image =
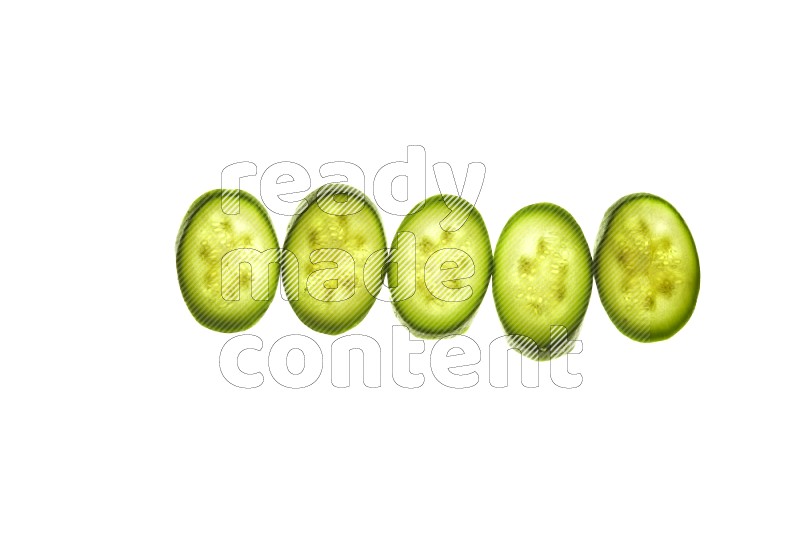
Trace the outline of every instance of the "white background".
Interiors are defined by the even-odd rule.
[[[249,5],[143,4],[127,8],[78,2],[4,7],[0,16],[3,237],[2,368],[0,372],[0,531],[301,531],[728,531],[797,532],[798,483],[796,306],[798,297],[796,195],[800,133],[800,16],[794,2],[537,2],[526,8],[494,2],[435,6],[428,2]],[[313,333],[297,320],[287,302],[277,300],[251,332],[269,344],[285,333],[309,334],[322,345],[326,360],[320,381],[305,390],[287,390],[270,379],[253,391],[234,388],[219,373],[219,350],[230,336],[206,330],[193,321],[180,296],[174,265],[174,239],[192,199],[218,186],[222,167],[244,159],[257,163],[259,175],[274,161],[298,161],[315,176],[322,162],[342,160],[359,164],[369,180],[384,163],[403,159],[408,144],[424,145],[429,163],[449,161],[460,180],[471,160],[487,165],[486,183],[478,203],[494,245],[507,218],[524,205],[547,200],[574,214],[592,245],[606,207],[625,194],[646,190],[670,200],[688,221],[699,250],[703,280],[695,314],[685,328],[669,341],[644,346],[616,331],[594,292],[581,334],[585,352],[571,361],[584,378],[578,389],[559,389],[543,374],[540,388],[492,388],[488,382],[488,342],[502,333],[489,292],[469,333],[484,350],[476,388],[447,390],[430,375],[419,390],[401,389],[390,379],[389,338],[395,319],[388,304],[380,302],[352,333],[369,333],[384,346],[383,387],[367,390],[356,375],[349,390],[330,385],[329,337]],[[264,354],[243,359],[243,366],[265,369]],[[383,214],[389,239],[401,218]],[[289,218],[272,216],[281,240]],[[258,178],[243,182],[243,188],[258,193]]]

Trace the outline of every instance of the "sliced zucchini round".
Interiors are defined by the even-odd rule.
[[[252,327],[264,314],[273,300],[279,279],[279,244],[267,211],[261,202],[244,191],[224,190],[216,189],[201,195],[191,206],[183,219],[176,242],[176,265],[180,288],[187,307],[197,321],[207,328],[221,332],[238,332]],[[234,206],[237,194],[239,201],[238,214],[229,214],[223,211],[223,202],[228,206]]]
[[[526,206],[514,214],[506,224],[499,238],[495,252],[495,269],[493,277],[493,295],[499,317],[513,347],[528,357],[540,360],[550,359],[569,352],[573,346],[587,309],[592,289],[592,264],[589,246],[579,225],[567,211],[556,205],[547,202]]]
[[[376,208],[362,192],[348,185],[333,183],[320,187],[307,196],[290,222],[284,246],[281,268],[283,284],[291,305],[300,320],[313,330],[332,335],[347,331],[362,321],[372,307],[381,288],[387,255],[385,234]]]
[[[695,308],[700,286],[700,270],[698,254],[691,232],[681,215],[668,201],[651,194],[639,193],[623,197],[607,211],[598,234],[595,252],[594,271],[601,302],[615,326],[625,335],[639,342],[652,342],[666,339],[674,335],[687,323]]]
[[[402,222],[393,241],[392,250],[393,265],[389,268],[388,279],[396,315],[416,336],[424,338],[438,338],[465,332],[485,295],[492,272],[492,253],[489,235],[479,211],[467,201],[452,195],[436,195],[415,206]],[[406,256],[405,243],[413,244],[413,254]]]

